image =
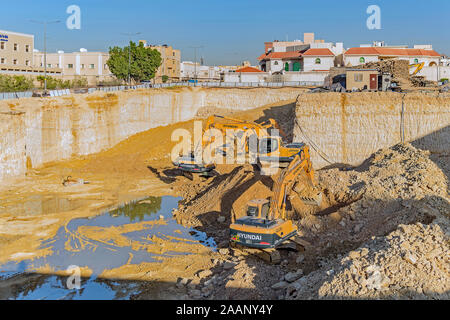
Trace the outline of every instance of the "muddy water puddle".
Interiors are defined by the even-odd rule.
[[[51,254],[32,260],[12,261],[0,266],[0,299],[8,282],[15,283],[15,279],[20,279],[29,284],[28,278],[33,279],[34,286],[26,285],[21,289],[16,286],[6,298],[13,299],[128,299],[138,286],[137,282],[127,281],[126,285],[116,282],[97,278],[104,272],[127,265],[137,265],[143,263],[157,263],[166,258],[194,253],[192,249],[201,247],[207,250],[216,250],[216,244],[212,238],[207,238],[206,234],[179,225],[172,217],[172,210],[178,207],[179,198],[166,196],[168,197],[149,197],[131,202],[125,205],[90,218],[74,219],[59,229],[55,237],[42,243],[40,248],[49,250]],[[90,272],[90,278],[82,280],[81,290],[68,289],[66,284],[68,277],[58,276],[57,273],[74,266]]]

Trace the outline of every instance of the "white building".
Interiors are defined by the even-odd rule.
[[[331,50],[327,48],[321,49],[310,49],[306,51],[306,52],[302,54],[303,62],[303,71],[307,72],[312,71],[328,71],[334,66],[335,62],[335,55]]]
[[[267,80],[269,74],[258,69],[254,67],[248,66],[232,71],[228,71],[223,74],[222,79],[225,82],[263,82]]]
[[[344,54],[344,62],[346,67],[351,67],[364,64],[370,62],[376,62],[387,59],[398,59],[407,60],[411,64],[416,64],[424,62],[426,66],[435,66],[439,65],[441,57],[437,52],[431,49],[426,49],[416,48],[412,49],[408,48],[382,47],[355,47],[347,50]]]
[[[440,65],[443,66],[450,66],[450,58],[446,57],[442,57],[440,61]]]
[[[90,85],[95,85],[102,81],[110,81],[116,78],[114,76],[110,71],[107,62],[109,59],[109,53],[103,52],[88,52],[86,49],[82,48],[77,52],[66,53],[63,51],[59,51],[56,53],[46,53],[47,68],[58,68],[62,69],[62,78],[65,80],[71,80],[79,77],[86,78]],[[33,54],[34,58],[35,67],[44,67],[44,63],[45,57],[44,53],[34,50]]]
[[[264,54],[257,59],[260,61],[260,66],[262,71],[271,73],[275,73],[285,71],[302,71],[302,54],[300,51],[278,52],[271,52]]]
[[[330,42],[323,43],[312,43],[310,46],[311,49],[328,49],[335,55],[333,56],[338,56],[344,53],[345,50],[344,49],[342,41],[335,44]]]
[[[220,80],[220,73],[221,71],[219,67],[211,66],[203,66],[198,63],[199,62],[195,63],[191,61],[183,61],[180,66],[181,81],[182,80],[196,79],[200,81],[216,81]]]
[[[342,55],[344,51],[343,43],[338,43],[334,44],[323,40],[316,40],[313,33],[305,33],[303,41],[297,40],[286,42],[275,41],[265,43],[265,53],[258,58],[261,70],[271,73],[303,72],[320,71],[328,71],[337,64],[341,64],[342,62],[336,63],[336,57],[340,55],[340,61],[342,61]]]

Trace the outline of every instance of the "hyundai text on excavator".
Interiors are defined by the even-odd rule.
[[[295,182],[297,185],[294,189],[300,192],[299,197],[305,204],[309,205],[320,206],[322,201],[322,193],[317,190],[314,183],[314,171],[310,159],[309,149],[306,145],[302,150],[286,168],[282,170],[273,187],[273,195],[270,200],[264,199],[256,199],[248,202],[246,216],[237,219],[232,215],[232,223],[230,227],[230,246],[254,253],[260,256],[269,262],[278,263],[280,259],[278,248],[288,241],[291,241],[302,246],[304,243],[297,236],[297,228],[292,221],[286,219],[286,202],[289,190],[291,190]],[[296,181],[298,176],[302,177],[296,182]]]
[[[281,167],[286,167],[294,158],[298,154],[302,151],[304,144],[300,143],[295,143],[285,144],[282,137],[286,136],[274,119],[270,119],[264,123],[260,124],[254,122],[241,120],[217,115],[209,116],[205,127],[202,132],[202,136],[205,136],[209,129],[217,129],[225,136],[228,130],[234,130],[241,133],[240,138],[245,140],[243,144],[247,153],[251,149],[250,142],[251,136],[255,136],[256,146],[257,150],[251,150],[258,155],[257,163],[273,163],[279,163]],[[188,155],[182,155],[173,163],[176,167],[184,172],[195,173],[201,173],[206,175],[215,168],[215,164],[199,162],[195,160],[195,151]],[[225,156],[228,150],[228,145],[224,144],[219,151]],[[203,138],[202,141],[195,146],[196,151],[201,147],[206,147]],[[279,134],[275,135],[269,135],[273,129],[277,129]],[[222,122],[217,120],[222,118]]]

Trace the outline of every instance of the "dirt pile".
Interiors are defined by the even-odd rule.
[[[413,87],[420,87],[429,86],[433,84],[433,82],[424,80],[424,77],[415,76],[415,77],[410,76],[409,69],[409,64],[407,60],[388,59],[376,62],[371,62],[358,66],[353,67],[359,69],[377,69],[381,75],[381,73],[390,73],[392,76],[392,80],[399,83],[401,87],[405,89]]]
[[[398,229],[386,236],[376,238],[368,242],[357,250],[352,251],[343,258],[326,264],[320,269],[291,284],[287,289],[287,299],[308,299],[327,298],[336,299],[355,298],[416,299],[450,299],[450,266],[447,254],[449,250],[448,237],[438,224],[426,225],[418,223],[413,225],[400,225]]]
[[[423,76],[411,76],[410,80],[411,80],[412,85],[416,87],[429,87],[434,85],[434,83],[433,81],[425,80],[427,79]]]
[[[363,65],[355,66],[354,69],[377,69],[381,73],[391,73],[394,79],[409,79],[410,76],[409,71],[409,65],[408,61],[404,60],[388,59],[389,60],[384,60],[376,62],[370,62]]]
[[[400,145],[377,152],[360,167],[353,170],[345,171],[337,169],[325,170],[319,173],[320,183],[331,204],[340,209],[330,214],[309,217],[300,221],[301,229],[308,240],[315,244],[314,253],[322,258],[318,261],[318,270],[312,272],[287,288],[287,298],[301,299],[314,298],[435,298],[448,299],[448,292],[450,285],[448,274],[450,267],[446,253],[449,249],[448,232],[450,205],[448,199],[447,177],[436,164],[429,159],[428,153],[417,149],[408,144]]]
[[[227,247],[229,238],[228,235],[228,227],[231,222],[231,217],[233,213],[238,217],[244,215],[245,205],[250,199],[257,198],[267,198],[271,195],[270,191],[272,180],[269,176],[262,176],[250,165],[238,166],[227,173],[227,166],[225,165],[218,168],[219,175],[209,181],[187,184],[179,189],[183,194],[183,199],[180,203],[179,209],[174,214],[178,222],[191,227],[195,227],[199,230],[206,232],[215,238],[220,247]]]

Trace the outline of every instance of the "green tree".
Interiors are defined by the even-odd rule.
[[[119,79],[127,81],[129,70],[130,72],[130,78],[137,82],[143,80],[149,80],[155,77],[155,74],[162,61],[160,53],[154,49],[144,47],[143,43],[139,43],[139,45],[131,41],[129,46],[122,48],[116,46],[109,49],[110,59],[106,62],[111,72]],[[130,56],[131,63],[129,63],[129,58]]]
[[[167,75],[163,75],[162,78],[162,82],[165,83],[168,81],[169,77]]]
[[[24,76],[18,76],[0,75],[0,92],[16,92],[27,91],[33,88],[34,87],[32,79]]]

